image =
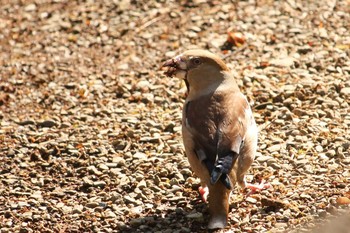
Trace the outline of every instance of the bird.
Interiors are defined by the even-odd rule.
[[[208,229],[219,229],[227,227],[228,221],[230,194],[236,183],[243,188],[248,188],[254,191],[268,188],[269,184],[263,183],[256,185],[247,183],[244,176],[253,162],[257,148],[258,134],[258,128],[255,122],[251,108],[247,99],[241,92],[231,72],[223,60],[217,55],[206,50],[195,49],[186,51],[164,62],[162,66],[166,70],[165,75],[169,77],[176,77],[184,80],[187,88],[187,96],[183,107],[182,118],[182,135],[185,152],[192,170],[200,179],[201,184],[199,188],[199,192],[204,202],[208,202],[208,206],[210,217],[208,225]]]

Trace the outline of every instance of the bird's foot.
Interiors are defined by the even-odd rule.
[[[207,202],[207,198],[209,193],[209,190],[207,186],[200,186],[198,189],[203,201],[206,202]]]
[[[264,180],[262,180],[260,184],[256,185],[247,183],[246,185],[246,189],[247,188],[251,190],[247,195],[248,196],[254,193],[259,192],[264,189],[267,189],[271,187],[271,185]]]

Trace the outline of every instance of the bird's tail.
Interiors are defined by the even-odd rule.
[[[208,228],[211,229],[225,228],[227,224],[228,212],[229,206],[229,202],[230,190],[227,189],[223,184],[219,183],[217,183],[217,184],[209,186],[209,210],[211,217],[209,221]]]

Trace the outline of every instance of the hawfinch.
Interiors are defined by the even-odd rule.
[[[189,50],[163,63],[163,67],[169,67],[165,73],[168,76],[176,76],[184,80],[188,89],[188,94],[183,108],[182,129],[183,142],[185,147],[185,151],[192,169],[201,181],[200,193],[206,202],[208,194],[209,210],[211,216],[208,227],[210,229],[225,228],[228,222],[229,202],[230,193],[237,181],[241,187],[250,188],[254,190],[265,188],[265,185],[254,185],[245,183],[245,174],[253,162],[257,146],[258,130],[250,107],[245,96],[240,91],[230,71],[223,61],[216,54],[203,50]]]

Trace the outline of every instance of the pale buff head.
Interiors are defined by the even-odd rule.
[[[188,50],[181,54],[167,61],[163,65],[163,67],[169,67],[165,74],[170,77],[175,76],[181,79],[185,80],[187,86],[189,90],[190,94],[195,94],[192,92],[196,92],[208,90],[214,90],[224,81],[228,79],[234,81],[233,77],[229,73],[229,69],[220,57],[208,51],[204,50],[196,49],[198,50]]]

